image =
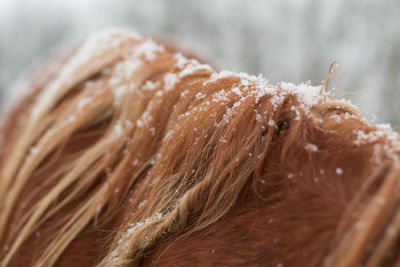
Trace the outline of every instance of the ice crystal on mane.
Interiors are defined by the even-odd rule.
[[[144,85],[141,87],[145,90],[151,91],[157,88],[159,85],[160,84],[159,81],[155,82],[153,82],[149,80],[147,81],[146,81]]]
[[[385,155],[388,156],[397,162],[400,160],[398,153],[400,150],[400,135],[392,129],[391,124],[377,124],[376,129],[371,131],[367,133],[361,130],[355,130],[354,133],[356,136],[354,143],[359,146],[368,143],[376,143],[374,153],[375,151],[375,162],[379,162],[384,154]],[[384,145],[380,144],[384,139]]]
[[[147,39],[147,40],[143,42],[135,49],[134,56],[139,58],[143,55],[145,59],[149,61],[153,61],[156,57],[156,53],[164,51],[164,47],[155,43],[153,40],[149,39]]]
[[[167,73],[164,77],[165,90],[171,90],[173,87],[178,81],[179,80],[177,75],[173,73]]]

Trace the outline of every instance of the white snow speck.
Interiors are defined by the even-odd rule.
[[[34,146],[32,148],[31,146],[30,152],[32,155],[36,155],[39,151],[39,148],[38,148]]]
[[[84,108],[82,107],[84,107],[89,103],[92,101],[92,97],[84,97],[82,98],[81,98],[77,106],[79,111],[80,110]]]
[[[206,70],[211,72],[212,70],[210,66],[206,64],[200,64],[196,61],[192,60],[190,60],[195,62],[196,63],[192,63],[192,62],[185,67],[179,74],[179,77],[182,78],[189,75],[193,74],[198,71],[201,70]]]
[[[203,99],[207,96],[206,95],[199,92],[195,95],[196,99],[201,100],[199,99]]]
[[[113,130],[111,134],[111,139],[114,140],[115,140],[122,136],[123,132],[123,128],[120,122],[117,123],[113,126]]]
[[[268,122],[268,125],[272,127],[276,125],[276,122],[274,120],[270,119]]]
[[[296,85],[292,83],[289,83],[281,82],[280,85],[281,88],[288,93],[296,94],[301,101],[303,101],[306,106],[310,107],[314,105],[319,103],[322,99],[322,97],[321,90],[322,86],[311,86],[310,82],[306,83],[301,83],[300,85]]]
[[[215,102],[219,103],[226,104],[229,102],[229,98],[227,96],[226,92],[225,92],[223,90],[216,92],[213,96],[213,97],[212,101]]]
[[[115,99],[114,100],[115,105],[119,105],[121,102],[124,96],[127,92],[128,90],[128,86],[126,85],[122,85],[117,87],[113,90],[113,91]]]
[[[138,205],[138,208],[140,208],[144,207],[147,202],[147,200],[145,200],[141,201]]]
[[[178,81],[179,80],[177,75],[174,73],[167,73],[164,77],[165,90],[168,90],[166,91],[173,89],[174,86]]]
[[[151,39],[147,39],[147,40],[141,43],[135,50],[135,51],[134,55],[137,57],[144,56],[145,59],[149,61],[154,61],[154,60],[156,57],[156,52],[163,51],[164,51],[164,47],[161,46],[156,43],[152,40]]]
[[[318,150],[318,148],[315,144],[309,143],[305,146],[305,149],[311,152],[319,151]]]
[[[145,84],[142,86],[143,90],[147,91],[151,91],[157,88],[159,85],[160,84],[159,81],[155,82],[153,82],[149,80],[147,80]]]

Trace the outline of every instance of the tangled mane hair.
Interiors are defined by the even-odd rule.
[[[333,101],[323,86],[283,84],[270,85],[264,78],[225,71],[215,72],[210,66],[184,56],[147,38],[123,30],[113,30],[94,35],[69,54],[42,68],[30,85],[30,90],[5,117],[1,131],[2,137],[0,192],[0,246],[1,266],[70,266],[87,265],[108,266],[167,265],[186,266],[190,263],[200,265],[329,266],[378,266],[399,265],[400,193],[399,159],[400,136],[386,125],[373,126],[362,117],[356,107],[344,101]]]

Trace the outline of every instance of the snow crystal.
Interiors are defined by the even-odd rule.
[[[34,146],[32,148],[31,146],[30,153],[33,155],[35,155],[40,151],[39,148],[38,148]]]
[[[171,90],[178,81],[178,76],[176,74],[172,73],[167,73],[164,77],[165,90]]]
[[[400,150],[400,135],[391,128],[390,124],[377,124],[376,129],[368,133],[361,130],[355,130],[354,132],[356,135],[356,139],[353,143],[359,146],[363,144],[367,144],[376,143],[374,147],[374,161],[379,162],[384,154],[385,155],[396,161],[400,160],[398,154]],[[378,143],[379,140],[383,143]]]
[[[145,200],[141,201],[138,205],[138,208],[140,208],[144,207],[147,202],[147,200]]]
[[[133,126],[132,122],[128,120],[125,121],[125,126],[128,128],[132,128]]]
[[[139,161],[136,157],[132,163],[133,166],[137,166],[139,162]]]
[[[271,127],[276,125],[276,122],[274,120],[270,119],[268,122],[268,125],[271,126]]]
[[[153,119],[153,118],[149,113],[148,111],[144,112],[143,114],[136,122],[137,127],[141,128],[142,127],[145,125],[148,125]]]
[[[109,81],[109,85],[112,87],[113,87],[121,83],[121,78],[119,77],[114,77],[116,76],[112,77]]]
[[[143,65],[142,61],[136,58],[132,58],[134,59],[128,59],[121,62],[117,64],[115,68],[115,73],[120,76],[122,72],[124,78],[126,79],[130,79],[135,72],[136,71]]]
[[[188,89],[184,90],[182,93],[181,91],[180,97],[182,97],[186,96],[189,92],[189,90]]]
[[[92,97],[84,97],[82,98],[81,98],[77,106],[79,111],[80,110],[84,108],[82,107],[84,107],[89,103],[92,101]]]
[[[322,86],[312,86],[310,82],[297,85],[282,82],[277,86],[270,85],[266,79],[261,75],[255,76],[244,73],[238,73],[224,70],[222,71],[211,75],[209,80],[203,83],[204,87],[208,84],[227,77],[240,78],[240,82],[232,86],[231,91],[233,93],[241,98],[234,104],[233,108],[241,105],[247,97],[255,97],[255,103],[258,104],[261,98],[266,95],[270,95],[269,101],[273,107],[273,110],[277,110],[283,102],[288,94],[293,95],[300,101],[300,108],[307,110],[324,99],[327,94],[322,91]],[[213,100],[215,102],[227,102],[228,100],[225,93],[219,92],[214,95]],[[300,119],[300,113],[297,109],[293,108],[296,113],[296,120]]]
[[[336,172],[337,175],[342,175],[343,173],[343,169],[341,168],[336,168],[335,172]]]
[[[215,102],[225,104],[229,102],[229,98],[227,97],[225,92],[222,90],[217,92],[216,92],[213,97],[212,101]]]
[[[126,234],[131,235],[139,228],[144,226],[152,222],[159,220],[163,217],[163,214],[161,213],[156,213],[154,216],[146,218],[144,221],[133,224],[132,223],[126,232]]]
[[[201,100],[199,99],[203,99],[207,96],[206,95],[199,92],[195,95],[196,99]]]
[[[357,130],[356,129],[355,134],[357,134],[357,138],[354,143],[357,145],[360,145],[366,142],[370,143],[373,142],[377,141],[383,137],[390,142],[399,143],[399,134],[394,131],[390,125],[391,124],[379,124],[377,125],[376,126],[376,130],[371,132],[367,134],[361,130]]]
[[[294,94],[298,96],[299,99],[303,102],[309,107],[319,103],[322,99],[321,90],[322,86],[311,86],[310,82],[306,83],[300,83],[302,84],[296,86],[292,83],[288,83],[282,82],[280,84],[281,89],[282,89],[288,93]]]
[[[218,73],[213,73],[208,81],[207,81],[203,84],[206,85],[210,83],[212,83],[218,80],[230,77],[234,77],[239,78],[242,80],[243,85],[249,85],[249,81],[254,82],[252,83],[257,83],[261,84],[266,85],[268,84],[268,80],[265,79],[262,75],[256,76],[241,72],[239,73],[234,72],[226,70],[223,70]],[[248,80],[244,82],[243,81],[243,80]]]
[[[244,87],[248,87],[250,84],[250,83],[247,79],[242,79],[241,81],[241,85],[246,86]]]
[[[285,96],[285,95],[281,93],[277,93],[279,94],[276,94],[269,100],[273,108],[275,112],[279,106],[283,103]],[[258,103],[261,96],[263,96],[263,94],[259,94],[261,95],[257,98],[256,99],[256,103]]]
[[[237,87],[234,87],[230,90],[232,90],[232,93],[233,91],[236,95],[241,96],[243,95],[241,90]]]
[[[128,86],[126,85],[123,85],[119,86],[113,90],[114,95],[115,99],[114,101],[115,105],[116,105],[120,104],[124,96],[127,92],[128,90]]]
[[[195,59],[188,59],[180,53],[177,53],[173,55],[176,60],[176,66],[182,71],[178,74],[180,78],[190,75],[196,72],[196,71],[203,70],[212,71],[212,69],[209,65],[205,64],[201,64],[200,62]]]
[[[160,177],[161,176],[156,176],[151,183],[151,185],[155,185],[158,181]]]
[[[114,140],[120,137],[123,133],[123,128],[120,122],[116,123],[113,127],[113,130],[111,135],[113,140]]]
[[[176,61],[176,66],[180,69],[185,68],[183,67],[187,64],[188,60],[187,58],[180,53],[176,53],[175,55],[174,53],[174,58],[175,58],[177,62]]]
[[[128,244],[128,241],[137,230],[153,222],[160,220],[164,215],[165,214],[160,213],[156,213],[154,216],[146,218],[146,219],[140,222],[130,224],[130,226],[121,236],[117,243],[125,248],[127,248]],[[117,259],[119,255],[120,251],[114,251],[110,254],[112,259]]]
[[[311,152],[314,152],[318,150],[318,148],[315,144],[309,143],[305,146],[305,149]]]
[[[149,61],[153,61],[154,60],[156,56],[156,52],[160,52],[164,51],[164,47],[161,46],[156,43],[152,40],[151,39],[147,39],[147,40],[141,43],[135,50],[135,51],[134,55],[137,57],[144,56],[145,59]]]
[[[192,62],[185,67],[179,74],[179,77],[182,78],[189,75],[193,74],[198,71],[201,70],[213,71],[209,65],[205,64],[199,64],[196,60],[194,64]]]
[[[151,91],[157,88],[159,85],[160,84],[159,81],[155,82],[153,82],[149,80],[147,81],[146,82],[142,87],[144,89],[142,90]]]

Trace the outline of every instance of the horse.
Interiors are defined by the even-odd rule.
[[[126,30],[110,29],[93,35],[69,52],[46,61],[31,78],[26,91],[3,115],[1,130],[0,183],[0,266],[11,266],[296,266],[399,266],[400,193],[400,136],[388,124],[373,125],[348,101],[334,99],[325,85],[281,83],[272,86],[264,77],[222,70],[217,71],[211,66],[146,37]]]

